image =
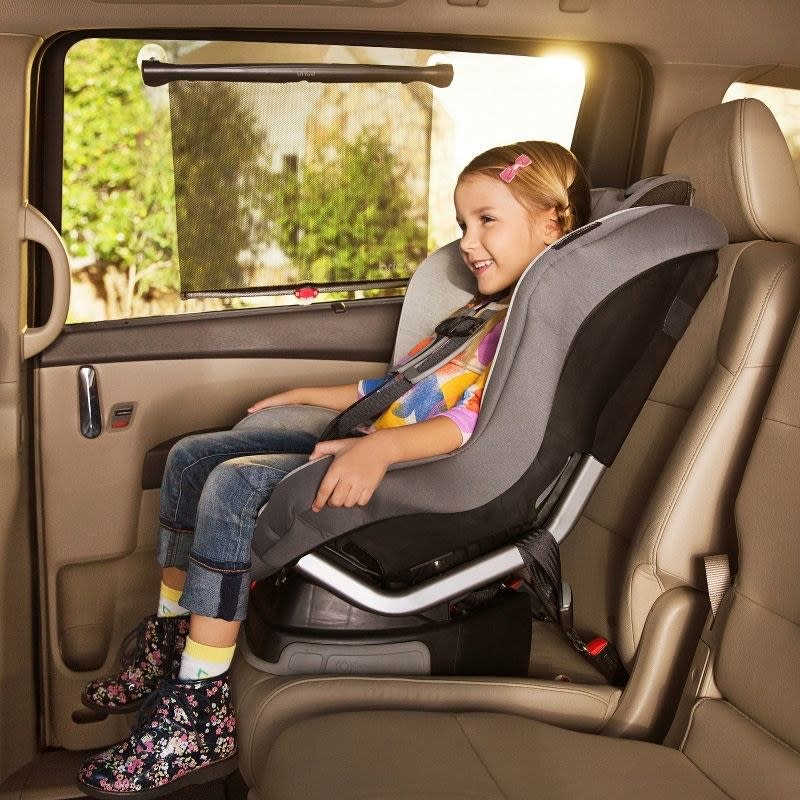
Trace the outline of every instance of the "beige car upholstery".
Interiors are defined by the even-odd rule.
[[[717,633],[711,664],[720,695],[701,696],[695,703],[678,748],[568,731],[528,718],[527,713],[479,713],[455,704],[447,711],[378,710],[316,715],[299,721],[279,733],[271,747],[257,747],[249,716],[243,719],[241,743],[244,753],[241,769],[252,790],[249,798],[376,798],[380,797],[521,798],[681,798],[685,800],[781,800],[797,796],[800,785],[800,685],[796,677],[800,656],[800,582],[796,579],[800,555],[800,510],[794,466],[800,456],[800,331],[797,327],[788,348],[746,468],[736,504],[736,526],[740,547],[740,570],[713,627]]]
[[[722,325],[694,331],[717,342],[702,399],[690,417],[644,513],[629,556],[623,592],[618,643],[624,658],[630,661],[639,642],[644,623],[655,600],[670,588],[680,584],[705,589],[702,555],[734,551],[733,502],[753,436],[797,310],[800,267],[800,190],[786,142],[771,112],[760,101],[747,99],[728,103],[691,116],[677,130],[666,157],[665,171],[681,169],[691,175],[696,188],[695,203],[717,215],[729,230],[731,244],[719,254],[731,282]],[[665,384],[681,376],[671,370],[653,393],[654,399],[667,402],[667,395],[679,396],[681,389],[677,379],[671,394]],[[697,322],[710,322],[707,315]]]
[[[576,626],[606,634],[617,643],[624,662],[632,664],[645,621],[656,598],[675,585],[705,586],[698,554],[731,551],[733,495],[765,400],[797,309],[800,274],[800,224],[793,231],[780,226],[787,206],[800,223],[800,193],[785,140],[768,109],[758,101],[743,100],[718,106],[689,117],[677,130],[663,170],[688,174],[696,186],[695,204],[719,216],[730,232],[731,244],[720,251],[719,275],[655,386],[619,456],[598,487],[575,531],[561,548],[565,576],[574,585]],[[763,241],[754,226],[744,227],[745,210],[739,208],[741,199],[771,193],[782,200],[775,206],[763,206],[761,229],[781,230],[785,242]],[[743,166],[729,155],[744,142],[768,150],[769,156]],[[766,161],[789,165],[781,172],[759,169]],[[720,162],[730,165],[728,171],[720,174]],[[715,135],[706,137],[707,126]]]
[[[155,554],[159,490],[141,490],[142,464],[147,450],[178,433],[234,424],[253,399],[315,380],[332,383],[384,373],[385,365],[368,362],[269,358],[207,358],[96,363],[97,379],[104,419],[116,403],[136,402],[136,414],[129,428],[88,439],[81,435],[77,397],[76,365],[58,366],[37,370],[40,423],[38,449],[42,475],[42,547],[46,618],[43,646],[48,694],[44,711],[48,743],[75,750],[98,748],[125,737],[134,718],[114,714],[99,720],[79,700],[86,682],[118,671],[120,643],[145,615],[152,613],[160,575]],[[185,398],[202,398],[202,402],[185,402]]]
[[[667,732],[708,607],[701,566],[703,553],[735,552],[733,502],[757,424],[800,304],[800,249],[794,244],[748,240],[728,245],[721,251],[719,275],[665,369],[614,464],[601,481],[575,531],[562,546],[563,569],[576,594],[576,626],[617,640],[627,666],[636,665],[625,692],[603,685],[603,678],[569,646],[559,629],[541,622],[534,627],[530,680],[513,679],[519,713],[578,730],[660,740]],[[301,679],[293,681],[290,694],[281,694],[286,683],[256,678],[256,673],[241,666],[236,682],[242,711],[248,721],[258,715],[245,734],[245,758],[271,738],[290,716],[287,706],[294,701],[298,719],[314,711]],[[471,679],[426,681],[410,679],[380,682],[382,707],[433,710],[447,687],[449,708],[477,710]],[[765,106],[743,126],[736,119],[753,101],[723,105],[729,124],[727,137],[717,129],[715,149],[681,160],[671,148],[669,171],[701,174],[706,159],[714,160],[731,137],[747,138],[750,130],[781,157],[788,154],[785,142]],[[313,679],[315,687],[324,686],[326,701],[317,711],[352,711],[375,706],[371,679]],[[714,208],[732,205],[727,195],[740,192],[736,182],[718,179],[711,197],[697,191],[697,205]],[[795,204],[800,233],[800,189],[791,170],[772,188],[784,194],[784,204]],[[688,129],[703,127],[703,113],[686,121]],[[761,174],[750,171],[742,179],[760,186]],[[281,714],[274,716],[268,707],[281,696]],[[770,138],[762,133],[768,120],[775,127]],[[571,683],[552,681],[558,674],[570,677]],[[675,142],[685,138],[681,126]],[[707,112],[715,119],[719,108]]]
[[[677,129],[663,171],[689,174],[696,187],[695,203],[719,216],[730,232],[731,244],[720,251],[719,275],[658,381],[616,461],[598,487],[575,531],[562,547],[564,574],[574,587],[576,626],[609,635],[634,675],[606,732],[640,738],[663,737],[707,606],[702,555],[721,552],[735,554],[733,514],[734,497],[766,398],[800,303],[800,191],[784,137],[768,109],[758,101],[743,99],[694,114]],[[531,675],[551,678],[558,664],[567,675],[573,655],[563,638],[539,652],[534,639]],[[585,667],[571,676],[586,683],[591,677]],[[794,231],[786,225],[787,208],[798,224]],[[645,646],[645,633],[661,646]],[[786,241],[764,241],[767,232]],[[674,589],[696,589],[692,596]]]

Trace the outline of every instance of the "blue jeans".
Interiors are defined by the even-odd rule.
[[[243,620],[246,615],[249,581],[251,541],[260,509],[269,498],[274,488],[287,473],[307,462],[322,430],[313,425],[306,426],[314,430],[304,430],[302,409],[295,414],[298,430],[287,430],[285,413],[280,425],[266,417],[260,422],[255,414],[230,431],[186,436],[170,450],[161,489],[158,561],[162,567],[176,567],[187,571],[187,578],[180,604],[192,613],[228,620]]]

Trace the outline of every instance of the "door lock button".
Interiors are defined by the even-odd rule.
[[[112,407],[109,418],[109,427],[112,431],[121,430],[129,427],[132,423],[137,403],[127,402],[116,404]]]

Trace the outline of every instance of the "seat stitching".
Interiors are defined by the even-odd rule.
[[[361,676],[327,675],[316,677],[304,677],[293,680],[274,689],[262,702],[267,703],[282,693],[297,686],[335,681],[350,683],[354,682],[375,683],[409,683],[430,686],[472,686],[502,688],[506,687],[531,690],[581,695],[608,708],[609,702],[600,695],[586,689],[569,689],[558,686],[490,681],[433,680],[398,676]]]
[[[582,515],[583,517],[598,527],[630,543],[630,536],[627,536],[623,533],[615,528],[611,528],[602,522],[596,519],[590,514],[584,511]]]
[[[741,371],[745,360],[751,349],[766,312],[766,308],[776,287],[783,275],[794,262],[792,258],[787,257],[781,264],[776,267],[776,271],[766,290],[759,312],[756,322],[753,326],[747,346],[736,368],[737,375]]]
[[[702,705],[708,702],[721,702],[755,727],[776,743],[795,756],[800,756],[800,752],[770,731],[731,702],[723,698],[716,698],[704,697],[697,701],[692,709],[689,724],[679,749],[682,752],[688,738],[691,727],[694,720],[695,712]],[[690,759],[691,763],[696,763]]]
[[[735,712],[753,725],[766,735],[776,743],[781,746],[795,756],[800,756],[800,751],[799,751],[767,729],[757,721],[751,717],[742,710],[727,700],[721,700]]]
[[[673,408],[689,412],[691,412],[692,409],[680,404],[650,397],[648,397],[646,402],[652,403],[671,408]]]
[[[464,728],[458,714],[454,714],[453,717],[461,730],[464,737],[477,758],[496,787],[501,796],[508,799],[509,796],[505,793],[498,783],[488,766]]]
[[[321,676],[316,678],[299,678],[283,685],[272,691],[261,701],[259,710],[254,716],[253,724],[251,730],[257,729],[271,702],[282,693],[302,685],[322,683],[333,681],[375,683],[397,682],[402,683],[416,683],[424,685],[508,687],[521,689],[532,688],[530,684],[511,683],[496,681],[437,681],[395,677],[347,676]],[[548,692],[569,693],[575,693],[597,702],[605,707],[604,719],[607,719],[610,706],[610,700],[605,700],[599,695],[584,689],[568,689],[556,686],[541,686],[537,685],[534,687]],[[527,718],[535,719],[527,709],[520,709],[516,713]]]
[[[786,616],[749,596],[749,595],[743,592],[737,582],[734,586],[735,593],[744,598],[760,609],[769,613],[796,627],[798,626],[798,622]]]
[[[739,109],[739,139],[740,159],[742,174],[741,176],[745,191],[745,197],[747,205],[747,211],[754,226],[765,239],[771,240],[772,238],[768,232],[764,229],[756,215],[752,202],[751,189],[747,176],[748,171],[745,154],[744,138],[744,120],[745,110],[748,103],[748,99],[744,99]]]
[[[785,426],[796,430],[800,429],[800,424],[797,424],[766,415],[762,418],[766,421]]]
[[[701,698],[692,708],[687,728],[678,750],[684,756],[691,766],[695,769],[706,779],[726,796],[731,798],[731,795],[727,792],[714,780],[694,761],[682,750],[685,744],[692,726],[694,719],[695,712],[704,702],[712,700],[714,698]]]

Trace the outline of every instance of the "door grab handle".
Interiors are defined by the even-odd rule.
[[[78,393],[80,424],[81,432],[84,437],[91,439],[96,438],[102,431],[102,422],[99,401],[96,370],[91,366],[81,366],[78,372]]]
[[[68,253],[61,237],[49,220],[38,210],[26,202],[20,212],[20,239],[38,242],[47,250],[52,264],[53,292],[52,306],[48,320],[41,326],[27,328],[22,334],[21,348],[23,360],[29,359],[42,351],[54,341],[62,331],[68,315],[70,296],[70,269]]]

